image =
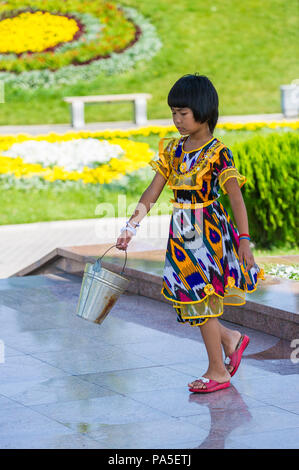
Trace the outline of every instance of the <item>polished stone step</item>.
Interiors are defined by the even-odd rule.
[[[288,340],[299,338],[299,282],[266,275],[266,279],[259,282],[258,289],[254,292],[246,295],[246,304],[242,306],[226,307],[223,316],[224,320],[258,330]],[[146,246],[136,244],[133,252],[129,251],[125,270],[125,274],[131,281],[127,291],[130,293],[169,303],[161,294],[163,266],[165,250],[157,250],[151,245]],[[94,262],[96,258],[104,254],[111,244],[57,248],[28,267],[17,272],[14,276],[23,276],[45,274],[65,275],[64,273],[73,274],[82,278],[85,264],[89,262]],[[112,271],[120,273],[124,265],[125,255],[114,247],[103,258],[103,265]]]

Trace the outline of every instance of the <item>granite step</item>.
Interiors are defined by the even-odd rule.
[[[241,306],[226,307],[222,319],[288,340],[299,338],[299,282],[267,275],[264,281],[260,281],[257,290],[246,295],[246,304]],[[170,302],[161,295],[163,269],[165,250],[156,250],[152,247],[146,250],[135,244],[135,250],[129,253],[125,269],[125,274],[131,281],[126,292],[142,296],[170,304]],[[72,275],[82,278],[86,263],[93,263],[95,259],[106,252],[110,244],[57,248],[22,270],[15,273],[13,277],[49,274],[61,276]],[[115,272],[120,273],[124,265],[124,254],[113,247],[109,254],[106,254],[102,261],[103,266]]]

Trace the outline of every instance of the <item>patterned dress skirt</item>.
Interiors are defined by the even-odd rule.
[[[225,208],[218,200],[204,202],[199,208],[186,209],[174,206],[170,224],[169,236],[164,267],[162,293],[168,300],[172,301],[177,314],[177,321],[195,326],[200,326],[207,322],[209,318],[222,316],[224,305],[233,305],[237,306],[245,304],[245,292],[254,292],[259,278],[264,279],[264,271],[256,264],[247,272],[244,265],[240,266],[238,252],[239,244],[238,231]]]

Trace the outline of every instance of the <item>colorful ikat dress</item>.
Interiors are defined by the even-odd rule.
[[[245,305],[245,292],[254,292],[259,278],[264,279],[264,272],[256,263],[248,272],[239,263],[238,250],[239,246],[238,231],[223,205],[218,201],[220,188],[225,193],[224,183],[231,178],[236,178],[240,187],[246,182],[246,178],[240,174],[235,166],[231,151],[215,137],[203,146],[190,152],[184,151],[184,143],[187,137],[172,139],[164,149],[164,139],[160,140],[158,157],[150,162],[151,167],[163,175],[174,194],[172,213],[164,268],[162,294],[173,303],[179,322],[188,323],[192,326],[202,325],[210,318],[222,315],[224,305]]]

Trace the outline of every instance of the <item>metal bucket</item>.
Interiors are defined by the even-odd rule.
[[[130,281],[122,275],[124,271],[127,259],[127,252],[125,252],[125,262],[122,270],[120,274],[115,273],[101,266],[101,262],[100,261],[107,252],[116,245],[112,245],[94,264],[88,262],[85,267],[78,304],[77,307],[76,315],[80,317],[98,324],[102,323],[119,297],[126,289]]]

